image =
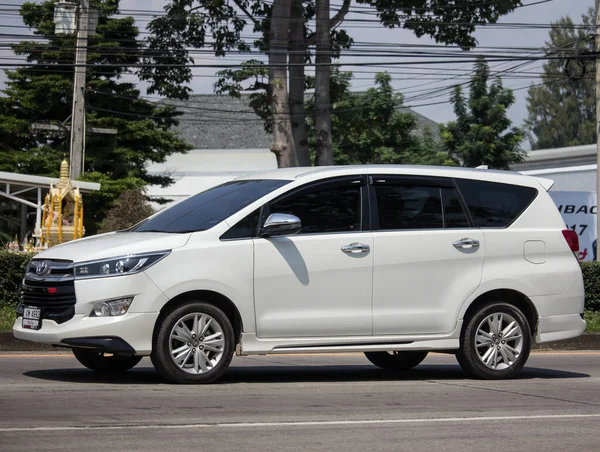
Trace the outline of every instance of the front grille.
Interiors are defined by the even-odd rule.
[[[76,300],[73,272],[73,263],[66,261],[49,261],[33,260],[29,265],[22,285],[21,298],[21,306],[17,313],[22,313],[22,307],[28,307],[41,308],[41,318],[52,320],[58,323],[63,323],[74,317]],[[43,261],[44,265],[44,272],[36,271]]]
[[[52,277],[73,276],[74,272],[74,267],[72,261],[58,260],[39,260],[33,259],[28,265],[27,274],[33,275],[37,275],[37,268],[42,264],[46,264],[47,270],[40,276],[47,277]]]

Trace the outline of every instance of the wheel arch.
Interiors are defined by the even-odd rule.
[[[239,343],[243,329],[243,323],[241,315],[235,304],[226,296],[218,292],[210,290],[194,290],[179,294],[171,299],[160,309],[160,313],[155,323],[153,334],[153,344],[158,331],[158,327],[169,312],[175,308],[186,304],[190,302],[199,301],[208,303],[220,309],[227,316],[231,323],[233,328],[236,344]]]
[[[506,289],[497,289],[491,290],[479,295],[470,303],[462,316],[463,322],[462,328],[465,329],[469,318],[480,308],[484,305],[492,301],[504,302],[512,305],[519,309],[524,314],[529,324],[532,337],[536,336],[539,314],[534,304],[526,295],[519,291],[505,288]]]

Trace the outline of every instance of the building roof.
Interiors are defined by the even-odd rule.
[[[36,187],[49,188],[51,184],[55,184],[58,182],[58,178],[52,178],[43,176],[39,176],[16,173],[0,172],[0,184],[10,184],[11,186],[28,187],[26,188]],[[79,187],[81,192],[88,192],[100,190],[100,184],[96,183],[79,181],[72,181],[73,187]]]
[[[184,101],[168,100],[169,104],[174,106],[183,113],[179,118],[179,124],[175,129],[185,141],[192,145],[196,149],[227,149],[270,148],[272,144],[272,135],[264,131],[263,122],[249,105],[249,94],[243,93],[239,99],[227,95],[203,94],[190,96],[188,100]],[[418,125],[418,133],[428,126],[436,137],[438,130],[438,124],[430,119],[408,108],[403,108],[399,111],[413,113]]]
[[[597,150],[596,145],[583,145],[581,146],[576,146],[551,149],[546,149],[529,151],[526,156],[524,162],[511,165],[511,169],[518,171],[539,170],[543,169],[558,168],[569,166],[576,166],[587,165],[596,163]]]

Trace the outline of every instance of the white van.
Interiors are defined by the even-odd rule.
[[[79,361],[90,369],[106,372],[126,371],[148,354],[159,373],[172,382],[213,382],[225,372],[233,355],[322,352],[364,352],[370,361],[383,369],[401,371],[417,366],[431,350],[455,353],[462,368],[474,377],[493,379],[514,377],[525,364],[533,341],[538,343],[576,337],[585,330],[583,281],[577,258],[578,240],[576,232],[568,230],[547,191],[553,182],[508,172],[441,167],[393,166],[286,168],[242,177],[198,194],[156,214],[127,231],[95,236],[51,248],[35,257],[28,266],[14,330],[16,338],[71,348]]]

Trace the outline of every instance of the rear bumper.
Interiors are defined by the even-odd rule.
[[[536,343],[540,343],[568,339],[580,336],[585,331],[586,323],[580,314],[569,314],[565,315],[560,315],[541,317],[539,318],[538,327],[538,331],[535,339]]]

